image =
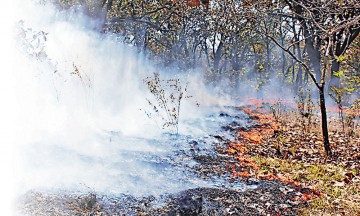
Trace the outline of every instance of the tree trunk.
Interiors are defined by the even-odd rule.
[[[324,91],[324,85],[320,85],[322,86],[319,88],[320,101],[320,105],[322,124],[322,128],[323,138],[324,148],[326,152],[326,155],[329,156],[332,154],[330,145],[328,132],[327,117],[325,100]]]
[[[217,71],[219,70],[220,62],[222,55],[223,43],[221,40],[216,51],[214,54],[214,70]]]
[[[299,67],[298,72],[296,78],[296,86],[295,84],[296,90],[295,88],[296,92],[297,92],[303,84],[303,68],[302,68],[303,66],[299,64]],[[295,47],[293,48],[297,50],[297,55],[299,59],[299,60],[303,61],[301,50],[299,43],[297,43]],[[297,37],[297,41],[299,41],[298,39]]]
[[[266,66],[265,64],[266,70],[265,68],[266,73],[270,74],[271,72],[271,56],[270,43],[270,39],[266,38],[266,54],[267,52],[266,56],[267,54],[266,59]]]
[[[221,80],[222,78],[222,76],[220,68],[220,61],[221,61],[223,45],[224,45],[222,41],[221,40],[217,48],[217,49],[214,54],[214,60],[213,64],[215,76],[216,76],[218,80]]]

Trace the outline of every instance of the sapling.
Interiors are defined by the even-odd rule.
[[[347,134],[348,136],[352,136],[355,135],[356,124],[355,123],[356,118],[359,118],[360,116],[360,99],[358,99],[353,102],[353,103],[349,108],[346,118],[346,125],[348,129],[348,133]]]
[[[343,107],[342,103],[343,97],[343,93],[344,93],[342,88],[338,88],[334,86],[333,86],[329,88],[331,88],[332,92],[329,92],[329,96],[335,101],[338,107],[339,111],[339,117],[341,121],[342,125],[342,129],[345,134],[345,121],[343,113]]]
[[[192,96],[186,96],[187,88],[182,86],[180,79],[177,78],[165,80],[161,80],[159,73],[154,73],[154,76],[148,77],[143,80],[152,95],[154,96],[155,100],[146,99],[150,107],[150,111],[145,111],[146,115],[150,118],[159,123],[156,119],[156,117],[161,119],[161,128],[169,128],[172,133],[178,134],[179,130],[179,123],[180,111],[182,99],[186,98],[190,98]]]
[[[311,94],[309,90],[308,89],[306,93],[304,90],[300,89],[298,93],[298,98],[297,103],[298,111],[300,115],[300,121],[302,125],[304,131],[310,132],[310,128],[312,123],[312,117],[314,114],[314,106],[315,106],[311,99]]]
[[[280,100],[278,101],[269,107],[276,122],[280,122],[281,112],[282,112],[281,109],[281,104]]]

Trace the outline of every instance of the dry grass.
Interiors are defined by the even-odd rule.
[[[301,215],[360,215],[360,178],[353,173],[355,172],[338,166],[319,164],[312,164],[293,162],[287,160],[258,157],[254,157],[257,164],[260,168],[257,175],[261,177],[261,173],[271,173],[276,176],[280,176],[283,181],[293,180],[297,184],[319,192],[320,196],[312,196],[308,197],[309,207],[304,208],[298,213]]]

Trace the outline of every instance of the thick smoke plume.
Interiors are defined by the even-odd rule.
[[[179,148],[185,148],[190,137],[206,135],[219,126],[214,124],[209,126],[202,121],[208,113],[206,109],[207,103],[213,104],[217,100],[205,91],[197,75],[181,76],[182,83],[187,83],[187,90],[191,96],[185,98],[181,105],[179,128],[180,138],[175,138],[159,127],[143,111],[150,107],[146,99],[152,97],[143,80],[158,71],[163,80],[181,77],[174,71],[163,71],[135,52],[133,48],[117,42],[117,38],[113,35],[102,34],[98,29],[102,22],[81,12],[81,8],[66,10],[59,10],[51,4],[36,4],[30,0],[16,4],[15,16],[11,19],[14,42],[9,49],[13,51],[14,63],[11,73],[7,69],[3,82],[14,81],[11,92],[15,95],[9,96],[9,91],[1,92],[9,98],[9,108],[3,112],[5,119],[4,127],[11,129],[14,140],[4,140],[12,145],[14,153],[14,172],[15,195],[20,195],[29,190],[93,190],[100,193],[127,193],[135,195],[158,194],[210,184],[191,175],[185,177],[182,170],[172,170],[171,163],[179,159],[167,157],[171,152]]]

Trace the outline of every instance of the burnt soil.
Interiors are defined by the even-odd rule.
[[[301,193],[291,186],[282,183],[278,181],[267,181],[254,179],[250,179],[248,183],[257,185],[257,189],[248,190],[241,192],[234,190],[228,190],[212,188],[198,188],[186,190],[176,194],[168,195],[157,199],[151,196],[150,197],[136,198],[132,196],[122,195],[115,197],[103,195],[89,194],[84,195],[74,194],[48,194],[37,192],[29,192],[22,198],[18,204],[22,204],[19,211],[20,214],[41,215],[280,215],[296,215],[296,210],[306,203],[301,203],[293,202],[294,198],[301,196]]]

